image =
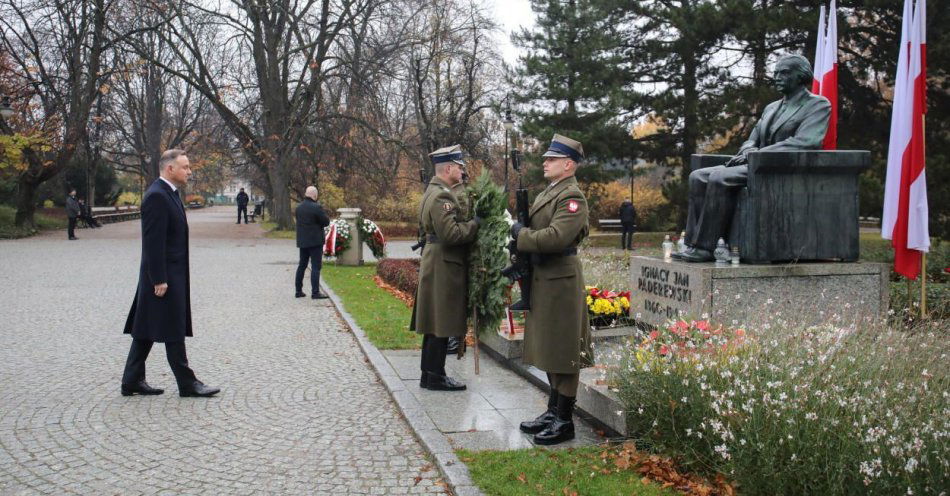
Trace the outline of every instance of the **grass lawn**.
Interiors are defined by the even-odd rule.
[[[16,228],[14,224],[16,210],[10,206],[0,205],[0,239],[9,239],[27,237],[37,233],[37,231],[25,228]],[[64,218],[59,218],[38,213],[36,213],[34,219],[39,230],[44,230],[65,229],[68,221]]]
[[[458,450],[459,459],[467,464],[473,481],[486,494],[492,496],[516,496],[539,495],[562,496],[566,495],[589,496],[647,496],[680,494],[671,490],[665,490],[655,483],[642,484],[641,475],[631,470],[619,471],[612,463],[603,461],[599,455],[605,450],[600,445],[591,447],[550,450],[536,448],[527,450],[474,452],[465,450]]]
[[[376,272],[376,265],[366,265],[358,267],[340,266],[328,263],[323,266],[321,277],[342,300],[345,310],[352,315],[356,322],[364,331],[372,343],[379,349],[418,349],[422,343],[419,335],[408,330],[412,310],[400,300],[376,286],[373,277]]]
[[[296,230],[278,230],[276,222],[260,220],[261,226],[265,232],[265,237],[276,239],[296,239]]]

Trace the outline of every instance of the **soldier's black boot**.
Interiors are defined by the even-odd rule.
[[[551,445],[574,439],[575,435],[575,429],[573,421],[573,411],[576,398],[558,395],[557,410],[556,418],[550,423],[542,431],[535,435],[533,439],[535,444],[544,445]]]
[[[529,271],[519,282],[519,286],[521,290],[521,299],[508,307],[511,312],[517,311],[530,311],[530,304],[531,284],[530,280],[531,274]]]
[[[557,403],[559,395],[556,389],[552,387],[548,403],[548,409],[538,417],[533,420],[522,422],[520,425],[520,431],[530,434],[535,434],[540,432],[552,421],[557,417]]]

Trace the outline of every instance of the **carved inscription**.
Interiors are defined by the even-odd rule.
[[[669,269],[650,266],[642,266],[640,272],[637,276],[637,290],[643,294],[643,310],[651,314],[667,319],[678,317],[678,311],[687,307],[692,303],[692,290],[689,286],[690,280],[690,274]]]

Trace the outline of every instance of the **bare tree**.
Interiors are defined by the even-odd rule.
[[[91,109],[109,75],[103,70],[105,58],[114,45],[106,32],[106,25],[116,4],[115,0],[0,0],[0,45],[9,57],[12,74],[8,75],[13,84],[13,99],[27,103],[17,106],[25,112],[12,121],[16,124],[32,127],[46,137],[46,146],[24,148],[25,166],[17,178],[17,210],[15,221],[17,226],[33,227],[37,187],[65,169],[88,138],[88,124]],[[16,132],[10,123],[0,119],[0,132],[10,135]]]
[[[116,54],[116,73],[103,115],[105,131],[109,139],[103,150],[118,169],[142,175],[148,184],[159,176],[159,159],[163,150],[171,148],[189,148],[207,136],[208,130],[216,125],[210,103],[194,88],[149,60],[159,60],[170,66],[177,66],[175,56],[168,47],[166,38],[159,31],[169,29],[153,11],[134,2],[126,8],[131,9],[127,21],[135,32]],[[135,49],[147,56],[140,56]]]
[[[341,31],[365,13],[375,0],[304,0],[232,0],[228,2],[202,2],[154,0],[152,7],[156,14],[168,18],[167,29],[158,31],[176,57],[177,66],[152,57],[151,62],[186,82],[206,97],[239,142],[249,160],[266,173],[274,218],[280,228],[292,227],[289,190],[291,174],[301,146],[323,102],[323,84],[339,68],[333,50]],[[139,48],[139,56],[149,57],[147,50]]]

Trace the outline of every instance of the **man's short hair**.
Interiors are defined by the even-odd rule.
[[[171,164],[175,162],[181,156],[187,155],[185,151],[180,149],[170,149],[162,153],[160,160],[159,167],[160,171],[163,170]]]
[[[438,174],[443,172],[446,168],[452,165],[458,165],[454,162],[448,161],[450,162],[444,162],[436,164],[435,164],[434,168],[436,173]]]
[[[814,78],[811,64],[806,57],[799,54],[787,54],[780,57],[776,64],[786,61],[791,63],[792,69],[799,75],[801,84],[809,86]]]
[[[315,201],[318,195],[318,189],[314,186],[311,185],[306,188],[305,192],[305,196]]]

